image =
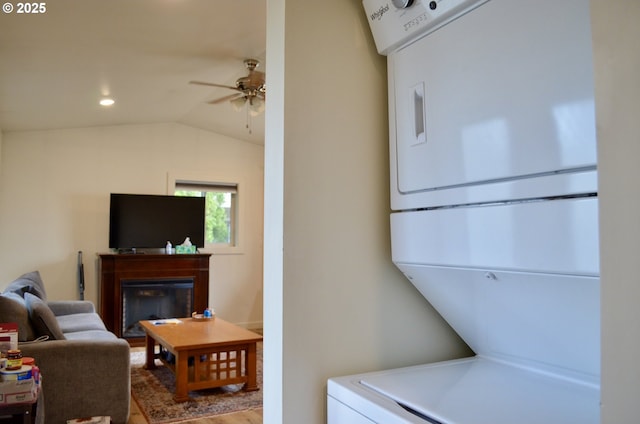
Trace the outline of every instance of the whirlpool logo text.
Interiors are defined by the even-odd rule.
[[[387,3],[386,5],[382,6],[376,11],[371,14],[370,17],[372,21],[377,20],[381,20],[384,14],[385,13],[389,11],[389,6]]]

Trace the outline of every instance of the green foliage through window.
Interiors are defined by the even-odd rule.
[[[232,228],[233,222],[232,207],[235,194],[228,192],[188,190],[178,189],[174,192],[176,196],[205,197],[205,243],[210,244],[233,244],[233,239]]]

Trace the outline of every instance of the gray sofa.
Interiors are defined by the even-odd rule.
[[[36,271],[24,275],[9,284],[0,295],[0,322],[17,322],[19,331],[19,346],[24,356],[33,357],[41,372],[44,404],[44,423],[64,423],[69,419],[93,416],[110,416],[114,424],[127,424],[130,410],[130,351],[128,342],[108,331],[90,301],[48,301],[40,274]]]

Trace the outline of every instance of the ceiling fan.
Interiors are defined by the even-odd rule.
[[[265,74],[256,70],[260,63],[257,59],[247,59],[243,62],[249,73],[247,76],[236,79],[236,86],[197,81],[191,81],[188,83],[192,84],[216,87],[227,88],[238,92],[207,102],[210,104],[219,104],[229,100],[234,109],[240,111],[247,102],[249,111],[254,117],[264,111],[264,102],[266,97]]]

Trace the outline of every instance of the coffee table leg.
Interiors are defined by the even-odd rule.
[[[145,338],[146,342],[146,360],[145,369],[156,369],[155,362],[155,340],[147,333]]]
[[[187,352],[178,352],[176,355],[175,373],[176,383],[176,392],[174,398],[175,402],[183,402],[189,399],[187,387],[188,381],[188,356],[189,356]]]
[[[244,387],[244,391],[254,391],[259,389],[257,385],[257,362],[256,343],[251,343],[247,346],[246,357],[246,363],[247,381]]]

